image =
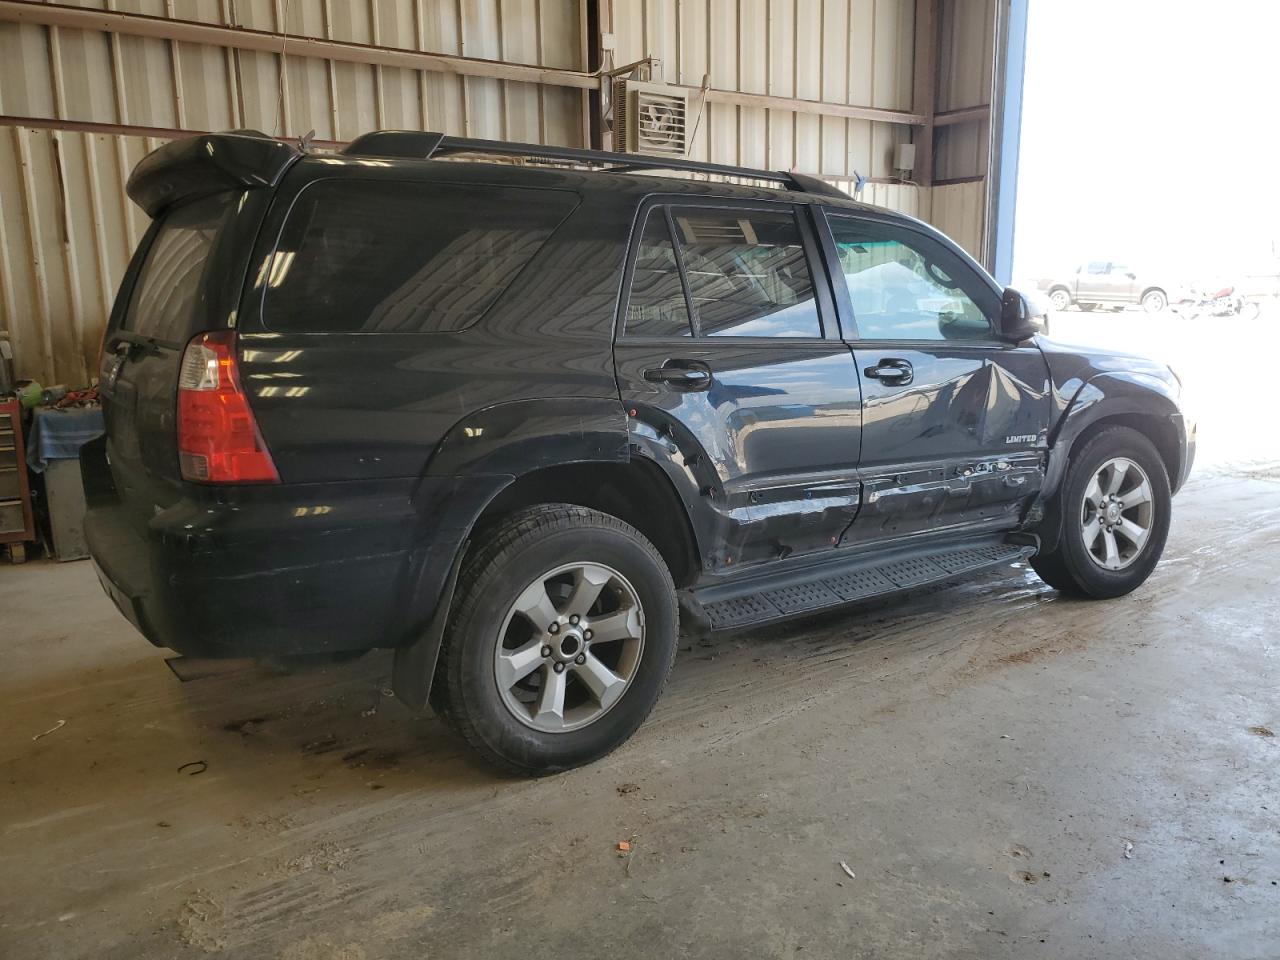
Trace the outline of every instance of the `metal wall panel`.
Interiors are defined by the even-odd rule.
[[[297,137],[314,129],[322,140],[347,140],[374,128],[407,127],[441,130],[446,133],[582,145],[582,94],[568,88],[328,60],[291,53],[282,38],[282,55],[67,28],[0,23],[0,114],[193,130],[251,127],[275,135]],[[207,0],[179,3],[99,0],[78,6],[199,20],[220,25],[427,52],[470,56],[563,69],[581,69],[580,12],[576,0],[319,0]]]
[[[0,22],[0,115],[188,131],[247,127],[293,138],[314,129],[317,139],[343,141],[375,128],[435,129],[452,134],[583,146],[583,94],[571,88],[302,57],[276,54],[86,30]],[[165,140],[134,136],[0,126],[0,326],[13,340],[19,375],[49,383],[86,384],[92,376],[102,330],[125,264],[148,222],[123,193],[131,166]],[[583,68],[579,0],[81,0],[77,6],[263,30],[329,39],[575,70]]]
[[[612,0],[612,31],[617,37],[616,64],[621,65],[652,56],[661,59],[661,80],[698,87],[707,76],[712,88],[907,111],[912,107],[915,0]],[[853,175],[890,178],[894,145],[913,139],[909,125],[799,113],[787,110],[702,102],[696,92],[691,99],[691,114],[699,119],[689,155],[714,162],[792,169],[831,178]]]
[[[893,210],[929,222],[932,208],[930,190],[923,190],[908,184],[886,183],[867,183],[858,197],[860,201]],[[853,179],[830,177],[829,181],[852,196],[855,186]]]
[[[124,185],[130,170],[145,154],[165,142],[157,139],[10,127],[0,129],[0,329],[7,330],[14,347],[18,374],[49,384],[85,385],[92,378],[104,322],[129,256],[148,224],[146,216],[125,196]]]
[[[1005,0],[944,0],[941,7],[938,111],[944,112],[991,104],[994,32],[997,4]],[[936,132],[935,177],[940,180],[987,174],[990,125],[984,120],[939,128]]]
[[[977,260],[982,261],[984,246],[983,242],[987,207],[987,193],[985,180],[936,186],[931,189],[931,206],[928,218],[929,222],[953,239]]]
[[[180,130],[250,127],[293,137],[314,129],[318,140],[343,141],[374,128],[401,127],[574,146],[583,144],[584,95],[573,88],[332,60],[275,53],[86,30],[0,22],[0,115]],[[102,326],[130,252],[146,226],[146,217],[127,200],[122,187],[133,164],[163,140],[139,136],[4,126],[0,135],[0,328],[11,331],[21,376],[79,385],[92,377]],[[669,81],[744,92],[909,111],[912,106],[914,0],[612,0],[615,65],[652,55],[662,58],[661,77]],[[580,0],[79,0],[78,6],[329,39],[575,70],[584,70]],[[889,178],[893,147],[912,138],[909,125],[700,101],[694,93],[692,112],[700,118],[690,155],[713,161],[816,173],[851,191],[853,173]],[[945,28],[959,31],[943,52],[944,88],[939,110],[986,103],[991,42],[982,31],[998,0],[944,0]],[[985,206],[983,184],[925,190],[899,183],[867,183],[861,198],[932,221],[977,252]],[[944,127],[940,177],[985,166],[985,132]]]

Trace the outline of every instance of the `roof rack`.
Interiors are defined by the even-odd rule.
[[[449,137],[437,132],[403,131],[379,131],[363,135],[350,143],[341,153],[353,156],[410,159],[421,159],[471,153],[501,156],[536,158],[587,165],[609,165],[612,172],[627,172],[637,170],[665,170],[693,172],[770,181],[785,189],[814,194],[850,199],[846,193],[819,178],[803,174],[749,168],[683,159],[674,159],[604,151],[468,138]]]

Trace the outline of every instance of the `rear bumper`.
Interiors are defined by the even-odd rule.
[[[151,643],[191,656],[214,657],[297,655],[399,645],[429,620],[455,554],[488,497],[502,485],[501,478],[431,478],[420,483],[296,485],[219,493],[200,491],[147,518],[132,516],[119,505],[94,505],[86,516],[85,531],[91,555],[108,597]]]

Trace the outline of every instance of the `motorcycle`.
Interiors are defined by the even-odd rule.
[[[1195,320],[1207,317],[1239,317],[1247,321],[1258,319],[1260,312],[1260,306],[1257,302],[1246,298],[1231,286],[1226,286],[1218,289],[1211,293],[1204,291],[1192,291],[1190,296],[1179,301],[1172,305],[1174,311],[1190,319]]]

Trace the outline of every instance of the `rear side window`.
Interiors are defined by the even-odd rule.
[[[212,250],[219,231],[233,215],[241,194],[223,193],[179,206],[165,214],[149,248],[137,279],[129,305],[121,324],[122,330],[167,341],[186,341],[191,333],[200,328],[209,288],[205,276]]]
[[[700,210],[674,207],[671,212],[699,332],[703,336],[816,338],[822,336],[813,287],[798,224],[793,213],[753,210]]]
[[[563,191],[459,185],[346,180],[317,182],[303,190],[288,215],[276,253],[264,270],[266,326],[272,330],[295,332],[440,332],[464,329],[486,312],[576,205],[577,196]]]
[[[689,336],[691,331],[687,304],[665,211],[661,208],[654,208],[649,211],[633,270],[632,282],[625,320],[625,332],[631,336],[674,337]]]

